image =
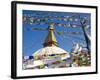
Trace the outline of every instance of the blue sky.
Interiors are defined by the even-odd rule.
[[[37,24],[31,24],[33,25],[26,23],[23,22],[23,55],[26,56],[30,56],[36,51],[41,48],[43,48],[43,44],[48,32],[47,30],[32,30],[32,28],[48,28],[48,25],[46,24],[41,24],[43,25]],[[73,33],[73,35],[65,33],[66,34],[57,35],[59,34],[55,33],[56,38],[59,44],[59,47],[69,52],[70,52],[73,46],[73,42],[76,42],[84,44],[85,47],[86,44],[84,40],[84,37],[81,27],[79,28],[74,28],[70,27],[70,28],[65,27],[67,28],[63,27],[55,26],[55,30],[58,31],[73,32],[80,32],[83,34],[74,35]],[[71,16],[75,14],[78,14],[82,17],[86,17],[90,19],[91,15],[92,14],[86,13],[77,13],[71,12],[73,13],[65,12],[55,12],[41,11],[25,10],[23,10],[23,15],[27,15],[27,16],[29,15],[38,17],[45,16],[43,17],[48,16],[53,16],[51,17],[59,16],[57,17]],[[57,20],[52,20],[48,19],[48,22],[58,23],[65,24],[69,23],[74,24],[78,24],[80,25],[79,19],[78,21],[67,21],[59,20],[61,21]],[[90,26],[90,23],[88,23],[86,24]],[[88,31],[90,31],[89,29]]]

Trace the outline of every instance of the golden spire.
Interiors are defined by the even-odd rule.
[[[54,24],[50,24],[49,28],[48,29],[48,34],[43,45],[45,46],[43,47],[50,46],[54,46],[52,45],[57,46],[58,46],[58,44],[56,38],[54,34]]]

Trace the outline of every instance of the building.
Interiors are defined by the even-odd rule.
[[[34,61],[39,60],[41,60],[42,61],[44,65],[48,65],[46,67],[50,68],[63,67],[67,66],[68,68],[69,64],[68,62],[67,64],[67,58],[71,57],[70,56],[68,52],[64,50],[59,47],[58,43],[54,34],[54,26],[55,25],[51,24],[48,29],[48,34],[43,44],[43,48],[40,49],[33,53],[34,59]]]

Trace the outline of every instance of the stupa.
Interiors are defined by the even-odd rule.
[[[48,28],[48,34],[43,44],[43,48],[40,49],[33,53],[34,58],[38,56],[38,57],[42,58],[40,59],[44,61],[44,64],[46,64],[50,62],[53,62],[57,60],[61,60],[66,59],[70,57],[69,53],[63,49],[59,47],[58,43],[54,34],[55,31],[54,26],[55,25],[50,25]],[[54,59],[52,59],[48,58],[51,56],[60,56],[56,58]]]

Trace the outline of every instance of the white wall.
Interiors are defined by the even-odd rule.
[[[11,56],[11,51],[10,49],[11,45],[10,47],[11,41],[10,43],[11,39],[11,19],[10,8],[11,8],[10,6],[11,0],[1,0],[0,5],[0,80],[11,80],[10,75],[10,69],[11,61],[10,63],[11,58],[10,60]],[[78,76],[80,75],[74,76],[68,76],[58,77],[42,78],[35,78],[34,80],[57,80],[55,79],[62,80],[100,80],[100,74],[93,74],[91,75],[82,75]],[[33,1],[36,2],[34,1],[41,2],[49,2],[54,3],[52,2],[57,3],[76,4],[91,5],[98,5],[100,8],[99,4],[100,6],[100,0],[37,0],[39,1],[35,0],[31,0],[29,1]],[[33,79],[26,79],[28,80],[32,80]],[[98,16],[99,18],[100,21],[100,16]],[[98,41],[100,41],[100,36],[99,39]],[[100,58],[99,59],[98,61],[100,61]],[[98,56],[100,57],[100,54]],[[99,13],[100,15],[100,10]],[[99,51],[98,54],[100,51],[100,49]],[[99,66],[100,68],[100,63]],[[23,0],[25,1],[27,0]],[[99,28],[98,29],[99,31]],[[99,33],[100,35],[100,32]],[[100,69],[99,70],[100,72]]]

